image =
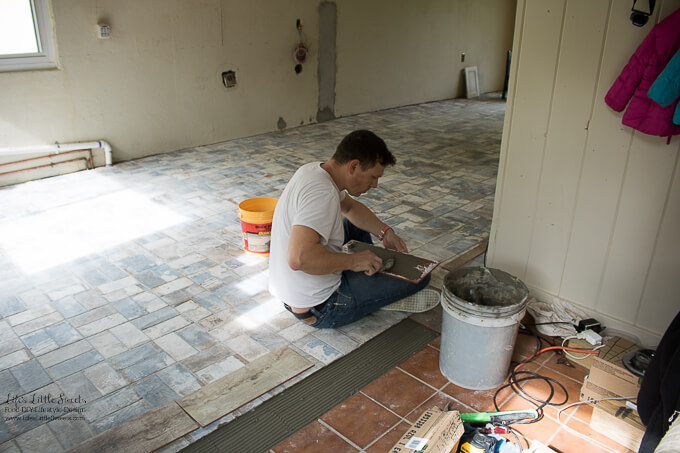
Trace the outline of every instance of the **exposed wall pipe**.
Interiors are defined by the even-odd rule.
[[[50,164],[41,165],[13,170],[0,172],[0,176],[34,170],[74,162],[84,160],[86,169],[90,169],[94,168],[93,156],[91,148],[86,150],[81,150],[67,151],[56,154],[52,154],[15,161],[0,164],[0,168],[46,159],[50,159]],[[76,159],[66,160],[55,162],[51,161],[51,158],[55,156],[65,156],[71,154],[83,153],[84,152],[89,153],[89,158],[84,156]]]
[[[29,146],[25,147],[9,148],[0,148],[0,155],[32,154],[41,153],[51,153],[58,154],[61,152],[77,150],[83,150],[99,148],[103,149],[105,153],[105,158],[107,167],[112,165],[112,149],[109,143],[103,140],[99,140],[97,141],[62,144],[56,143],[52,145]]]
[[[84,161],[86,169],[89,169],[88,164],[88,158],[84,157],[77,158],[58,162],[53,162],[49,164],[36,166],[22,169],[9,171],[0,173],[0,176],[17,173],[35,170],[42,168],[53,167],[59,165],[81,161]]]

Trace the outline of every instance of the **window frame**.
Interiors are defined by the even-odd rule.
[[[57,65],[53,34],[53,22],[51,16],[49,0],[30,0],[35,19],[36,33],[38,37],[39,51],[34,53],[11,55],[0,55],[0,72],[19,71],[57,68]]]

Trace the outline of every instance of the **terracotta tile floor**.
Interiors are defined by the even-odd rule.
[[[496,390],[478,391],[468,390],[455,385],[442,375],[439,368],[439,356],[441,341],[439,337],[417,353],[365,387],[358,393],[273,448],[269,453],[317,453],[322,451],[375,453],[388,451],[424,410],[433,406],[443,407],[448,403],[451,409],[462,412],[493,411],[493,397]],[[612,452],[628,453],[632,451],[603,435],[590,429],[589,425],[592,409],[588,404],[570,407],[558,415],[559,407],[546,406],[544,417],[536,423],[513,425],[525,449],[536,441],[560,453],[589,453]],[[560,354],[550,351],[540,355],[522,368],[553,378],[562,384],[569,392],[567,404],[578,401],[581,384],[587,372],[586,368],[563,361]],[[520,333],[512,360],[523,360],[536,350],[536,339],[532,336]],[[496,399],[503,410],[533,408],[508,389],[504,389]],[[529,393],[540,398],[548,391],[547,386],[539,381],[529,381],[522,387]],[[557,390],[553,402],[564,402],[564,393]]]

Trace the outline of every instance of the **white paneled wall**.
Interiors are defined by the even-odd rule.
[[[639,29],[629,21],[631,2],[627,0],[523,0],[518,3],[513,51],[513,62],[489,252],[487,264],[507,271],[521,278],[540,301],[562,300],[575,305],[613,328],[634,334],[645,344],[655,344],[680,308],[680,173],[679,166],[680,136],[674,137],[669,146],[664,138],[644,135],[620,124],[622,114],[612,111],[604,102],[604,97],[625,64],[655,23],[680,7],[680,0],[660,0],[648,25]]]

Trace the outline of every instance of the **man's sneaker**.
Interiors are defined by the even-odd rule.
[[[382,307],[383,310],[392,310],[418,313],[430,310],[440,303],[440,295],[439,291],[432,289],[426,288],[412,295],[386,306]]]

